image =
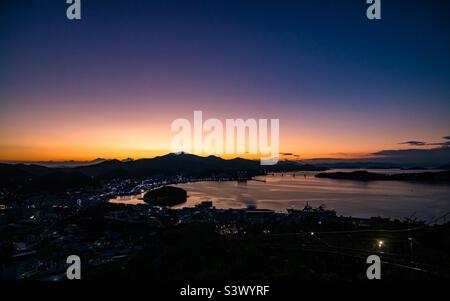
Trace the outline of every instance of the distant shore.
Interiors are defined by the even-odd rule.
[[[320,173],[315,176],[321,178],[339,179],[348,180],[373,181],[384,181],[388,180],[395,181],[412,181],[427,182],[446,183],[450,183],[450,171],[430,172],[408,173],[388,174],[368,172],[369,171],[361,170],[363,171],[343,172],[334,172]]]

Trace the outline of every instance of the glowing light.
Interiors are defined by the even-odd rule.
[[[380,248],[384,245],[384,241],[383,240],[379,240],[378,243],[378,247]]]

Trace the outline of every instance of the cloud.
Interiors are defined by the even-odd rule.
[[[399,143],[400,144],[414,146],[440,146],[445,147],[450,146],[450,141],[438,142],[429,143],[422,141],[410,140],[412,141],[407,141]],[[446,136],[444,137],[441,139],[450,140],[450,136]]]
[[[446,147],[450,146],[450,141],[444,141],[446,142],[431,143],[427,145],[438,146]],[[444,136],[446,137],[442,137],[442,139],[449,140],[450,140],[450,136]]]
[[[432,143],[426,145],[437,146],[444,146],[442,147],[450,146],[450,141],[445,141],[447,142],[436,143]]]
[[[413,146],[422,146],[429,145],[425,142],[421,141],[416,141],[412,140],[414,141],[409,141],[398,143],[401,144],[405,144]]]
[[[300,155],[289,152],[282,152],[284,153],[280,153],[280,155],[287,156],[301,157],[300,156]]]
[[[450,161],[450,147],[443,146],[429,149],[414,149],[392,150],[384,150],[373,153],[373,155],[380,156],[378,160],[387,162],[400,163],[433,164],[448,164]]]

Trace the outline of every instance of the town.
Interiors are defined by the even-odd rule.
[[[114,196],[139,193],[156,187],[188,181],[225,180],[231,179],[171,177],[162,179],[148,178],[141,180],[111,180],[101,188],[69,191],[58,201],[55,195],[31,195],[20,205],[3,202],[12,196],[3,191],[0,215],[0,267],[2,280],[25,279],[46,280],[66,280],[66,257],[72,254],[79,256],[83,262],[84,279],[120,279],[129,277],[140,280],[145,274],[162,280],[207,279],[226,279],[232,275],[250,276],[257,270],[267,274],[269,278],[280,279],[299,277],[310,279],[364,279],[364,269],[359,268],[368,254],[381,254],[388,267],[389,275],[394,278],[407,276],[413,279],[448,279],[450,263],[447,256],[450,244],[447,236],[449,224],[429,225],[413,220],[402,221],[379,218],[368,219],[338,216],[335,211],[320,207],[314,208],[306,204],[303,209],[289,209],[283,213],[252,206],[240,209],[216,209],[211,201],[206,200],[194,206],[176,209],[145,204],[130,205],[107,202]],[[236,255],[242,260],[235,261]]]

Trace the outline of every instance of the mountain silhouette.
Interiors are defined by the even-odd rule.
[[[14,164],[0,164],[0,188],[6,188],[10,190],[21,192],[62,192],[70,189],[88,187],[94,187],[98,185],[95,179],[77,171],[67,172],[36,165]]]
[[[215,156],[203,157],[185,153],[177,154],[171,153],[166,155],[157,157],[150,159],[141,159],[130,161],[109,160],[98,164],[87,166],[78,167],[71,169],[90,176],[102,178],[114,176],[139,177],[153,175],[174,175],[179,174],[200,176],[221,173],[226,173],[233,174],[239,171],[246,171],[250,175],[260,174],[266,172],[289,171],[312,170],[327,170],[311,165],[305,165],[294,162],[286,161],[282,161],[275,165],[269,166],[262,166],[258,160],[250,160],[241,158],[225,159]]]
[[[235,176],[241,172],[246,172],[246,176],[253,176],[271,172],[280,172],[310,170],[323,171],[327,168],[319,168],[313,165],[286,161],[281,161],[272,166],[262,166],[258,160],[250,160],[241,158],[225,159],[215,156],[203,157],[185,153],[177,154],[170,154],[149,159],[130,160],[122,161],[116,159],[103,161],[99,163],[85,166],[71,167],[47,167],[34,164],[30,165],[22,164],[0,164],[0,187],[18,189],[41,190],[45,191],[52,190],[60,191],[72,188],[95,186],[96,180],[118,178],[141,178],[151,176],[172,176],[176,175],[193,176],[201,176],[222,175]]]

